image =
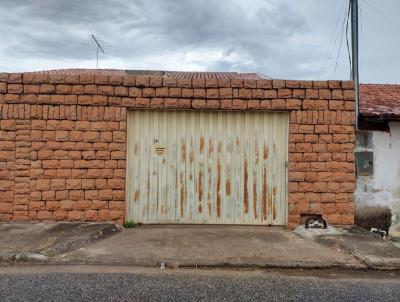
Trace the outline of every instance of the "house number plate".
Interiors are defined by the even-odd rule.
[[[165,152],[166,148],[164,147],[159,147],[159,146],[155,148],[155,150],[156,154],[161,155]]]

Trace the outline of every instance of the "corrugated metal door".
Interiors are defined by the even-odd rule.
[[[286,224],[287,200],[287,188],[286,169],[288,134],[288,113],[248,112],[208,112],[186,111],[137,111],[128,112],[127,189],[127,218],[142,223],[228,224],[253,224],[282,225]]]

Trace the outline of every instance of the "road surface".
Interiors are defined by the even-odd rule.
[[[235,270],[169,270],[137,268],[115,267],[67,266],[58,267],[51,266],[39,266],[35,267],[0,267],[0,301],[184,301],[341,301],[386,301],[400,301],[400,272],[372,272],[285,270],[261,270],[255,271]]]

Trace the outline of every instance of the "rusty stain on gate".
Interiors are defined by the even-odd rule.
[[[285,225],[286,221],[287,201],[287,189],[286,168],[288,136],[288,114],[279,112],[209,112],[187,111],[152,111],[137,110],[128,112],[127,189],[127,218],[142,223],[245,224]]]

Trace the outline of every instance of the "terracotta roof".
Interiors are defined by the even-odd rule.
[[[393,119],[397,120],[400,119],[400,85],[378,84],[360,84],[360,112],[361,116],[370,118],[390,120]]]
[[[108,69],[57,69],[55,70],[49,70],[30,72],[28,73],[51,74],[59,74],[78,75],[82,74],[99,75],[137,75],[158,76],[162,76],[172,78],[179,78],[202,79],[208,79],[212,78],[221,79],[250,79],[254,80],[263,79],[269,79],[269,77],[256,73],[223,72],[202,72],[180,71],[168,71],[146,70],[130,70]]]
[[[79,75],[83,74],[96,75],[121,75],[119,76],[126,75],[126,74],[125,70],[111,69],[57,69],[53,70],[47,70],[28,72],[26,73],[43,74],[52,74],[73,75]]]
[[[269,79],[269,77],[256,73],[250,73],[228,72],[193,72],[171,71],[166,71],[166,75],[167,77],[176,78],[195,78],[199,79],[203,78],[208,79],[206,78],[233,79],[256,79],[254,80],[263,79]]]

